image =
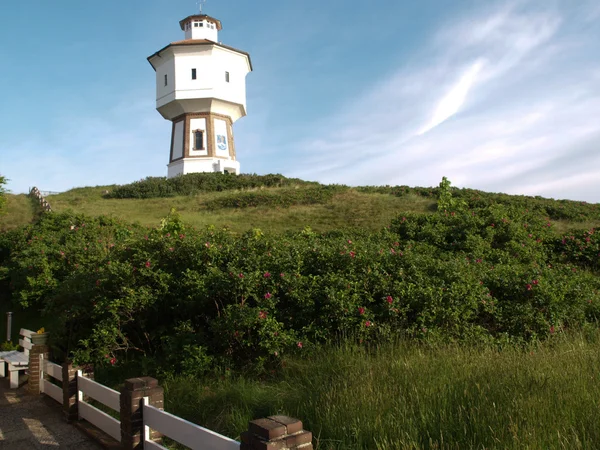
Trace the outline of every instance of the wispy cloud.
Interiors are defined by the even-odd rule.
[[[296,160],[294,175],[350,184],[380,184],[435,185],[445,174],[456,184],[488,190],[571,198],[600,202],[600,122],[597,115],[600,110],[600,64],[591,57],[600,38],[599,28],[581,33],[579,24],[590,17],[564,14],[560,2],[546,7],[528,2],[510,2],[491,10],[479,11],[439,31],[430,42],[419,49],[421,63],[401,68],[390,79],[381,81],[358,99],[347,105],[335,116],[325,120],[326,126],[315,126],[316,136],[290,148],[293,153],[304,147],[304,158]],[[364,111],[360,116],[347,111]]]
[[[457,113],[465,101],[469,91],[476,81],[485,61],[479,60],[472,64],[470,68],[463,74],[458,82],[439,102],[434,112],[431,122],[418,132],[419,136],[423,134],[439,125]]]

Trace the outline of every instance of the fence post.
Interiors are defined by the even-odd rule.
[[[6,313],[7,317],[7,342],[11,342],[12,340],[12,317],[13,313],[12,312],[8,312]]]
[[[78,368],[74,366],[70,361],[68,361],[62,364],[62,377],[63,399],[63,410],[65,418],[68,423],[74,422],[78,420],[78,386],[77,382],[78,374]]]
[[[144,396],[149,398],[148,404],[162,410],[164,409],[164,392],[163,388],[159,386],[156,379],[149,377],[126,379],[125,384],[121,390],[120,403],[121,437],[121,445],[124,450],[142,449],[143,445],[144,429],[143,425],[142,408],[144,401]],[[153,432],[151,436],[152,440],[159,440],[161,436],[159,433]]]
[[[43,372],[41,365],[42,365],[42,359],[48,359],[49,355],[49,347],[46,345],[34,344],[29,353],[29,378],[27,384],[27,390],[30,395],[39,395],[41,392],[41,375]]]
[[[249,429],[241,435],[242,443],[241,441],[240,450],[261,450],[268,449],[293,450],[313,450],[312,433],[303,429],[303,425],[301,421],[287,416],[270,416],[265,419],[260,419],[249,422]]]

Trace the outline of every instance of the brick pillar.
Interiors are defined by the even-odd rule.
[[[164,391],[162,387],[158,386],[158,381],[150,377],[127,379],[124,386],[121,390],[120,402],[121,408],[120,414],[121,424],[121,445],[124,450],[143,449],[143,437],[144,433],[142,413],[143,397],[149,397],[149,405],[153,406],[164,411]],[[158,432],[153,431],[150,438],[154,441],[160,440],[161,436]]]
[[[40,393],[41,359],[42,355],[47,360],[49,356],[49,347],[46,345],[33,345],[29,353],[29,368],[28,370],[29,376],[27,388],[27,392],[32,395],[39,395]]]
[[[271,416],[267,418],[255,420],[249,423],[249,429],[241,435],[242,440],[240,450],[313,450],[312,439],[312,433],[308,431],[303,430],[303,425],[300,420],[285,416]]]
[[[82,367],[75,366],[69,361],[62,364],[62,375],[63,379],[62,383],[63,393],[63,412],[68,423],[74,422],[79,420],[78,413],[78,396],[77,373],[80,369],[84,377],[94,380],[93,366],[89,365]]]

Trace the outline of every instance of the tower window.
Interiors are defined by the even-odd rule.
[[[199,27],[203,27],[204,25],[203,21],[202,23],[201,21],[199,24]]]
[[[198,22],[195,22],[194,25],[196,27],[200,26],[199,25]]]
[[[191,76],[192,80],[196,80],[197,78],[197,72],[195,68],[191,69]]]
[[[202,130],[195,130],[194,133],[194,150],[204,150],[203,141],[203,137],[204,131]]]
[[[168,76],[166,73],[164,76],[164,86],[167,86],[168,84]]]
[[[230,81],[230,76],[229,72],[226,71],[225,74],[225,81],[229,83]]]

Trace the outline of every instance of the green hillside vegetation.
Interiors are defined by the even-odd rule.
[[[201,228],[214,224],[217,228],[226,227],[237,234],[256,228],[275,232],[298,231],[307,226],[318,232],[337,230],[343,228],[357,228],[378,231],[400,213],[433,213],[436,209],[438,188],[413,188],[406,186],[359,187],[327,186],[318,183],[286,178],[281,175],[242,175],[237,177],[223,174],[191,174],[171,179],[152,177],[127,185],[78,188],[48,198],[54,211],[61,212],[71,211],[96,217],[105,215],[145,226],[153,227],[175,207],[183,221],[193,227]],[[494,204],[509,204],[533,211],[550,218],[553,222],[555,231],[562,233],[569,229],[588,229],[600,226],[600,206],[580,202],[488,193],[469,189],[453,189],[453,195],[477,208]],[[0,218],[0,230],[14,228],[32,222],[35,211],[23,196],[8,195],[10,214]]]
[[[317,436],[320,449],[477,448],[591,448],[600,438],[598,424],[588,419],[599,406],[597,392],[600,303],[600,205],[452,188],[446,178],[436,188],[328,186],[285,179],[279,175],[241,177],[201,174],[170,181],[151,178],[130,185],[76,189],[50,198],[54,211],[31,224],[0,233],[0,295],[25,314],[42,317],[51,333],[54,359],[73,358],[79,364],[94,363],[99,380],[115,386],[128,376],[156,375],[166,387],[171,411],[237,438],[242,422],[268,414],[285,413],[300,417]]]
[[[35,208],[30,198],[24,194],[17,195],[7,194],[6,197],[5,213],[0,215],[0,232],[19,227],[30,223],[34,220],[35,214]]]

